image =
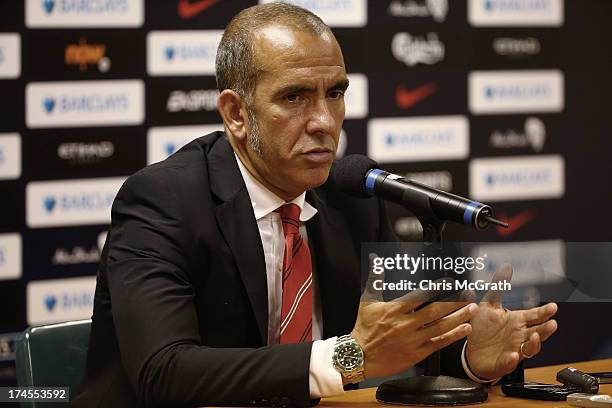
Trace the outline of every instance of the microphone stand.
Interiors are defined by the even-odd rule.
[[[471,380],[440,375],[440,351],[436,351],[425,360],[425,372],[422,376],[386,381],[379,386],[376,393],[377,400],[388,404],[411,405],[426,405],[433,406],[467,404],[474,404],[484,402],[488,396],[487,391],[483,384],[479,384]],[[431,207],[429,199],[424,198],[417,201],[419,205],[414,206],[415,201],[414,197],[410,200],[411,204],[410,209],[415,215],[423,227],[423,240],[426,247],[442,249],[442,234],[447,222],[437,217]],[[404,203],[409,194],[408,190],[404,195]]]

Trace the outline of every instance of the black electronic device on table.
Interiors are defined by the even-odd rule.
[[[548,384],[533,382],[525,382],[523,383],[514,383],[502,385],[501,389],[504,394],[508,396],[513,397],[551,401],[565,401],[568,395],[581,392],[579,388],[571,386]]]

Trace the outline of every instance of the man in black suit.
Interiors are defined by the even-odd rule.
[[[395,240],[382,203],[376,199],[353,199],[339,192],[327,181],[344,117],[344,93],[348,85],[342,53],[330,29],[314,14],[287,4],[271,4],[247,9],[234,18],[225,31],[217,56],[217,79],[220,91],[218,106],[226,129],[197,139],[163,162],[146,168],[129,178],[119,192],[112,209],[112,224],[103,252],[97,283],[86,377],[74,406],[176,406],[227,405],[308,406],[319,397],[341,393],[343,385],[403,371],[435,352],[469,335],[463,359],[470,364],[469,376],[493,380],[513,370],[521,358],[538,353],[540,345],[555,329],[555,304],[522,312],[507,312],[494,300],[478,306],[467,302],[433,303],[415,312],[424,301],[409,298],[404,302],[360,302],[360,243]],[[310,270],[308,324],[299,343],[282,341],[287,319],[284,315],[284,273],[291,269]],[[300,228],[300,246],[290,248],[284,221],[276,210],[289,204],[299,208],[297,218],[287,221]],[[459,353],[443,350],[445,372],[465,376]],[[309,250],[307,266],[294,257],[305,248]]]

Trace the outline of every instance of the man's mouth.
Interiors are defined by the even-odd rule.
[[[334,156],[332,150],[324,148],[315,148],[307,151],[303,154],[306,159],[312,162],[321,163],[326,163],[332,161]]]

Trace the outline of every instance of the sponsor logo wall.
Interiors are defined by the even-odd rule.
[[[218,93],[214,76],[215,52],[225,26],[239,9],[272,0],[229,1],[171,0],[150,3],[142,0],[26,0],[19,9],[10,2],[0,2],[0,23],[8,12],[6,30],[0,33],[0,86],[2,91],[0,133],[0,293],[15,292],[25,313],[19,323],[0,327],[0,331],[13,332],[32,324],[90,317],[96,266],[108,226],[112,201],[126,177],[145,166],[165,159],[193,139],[224,127],[216,110]],[[566,164],[563,120],[566,104],[563,42],[566,18],[563,0],[289,0],[314,11],[332,27],[343,49],[350,85],[345,97],[346,111],[338,154],[366,153],[390,170],[435,187],[500,206],[506,219],[517,219],[519,234],[494,234],[493,238],[516,237],[537,240],[546,213],[567,200]],[[400,238],[420,240],[420,225],[409,211],[390,205],[391,222]],[[470,233],[449,224],[446,239],[468,239]]]

